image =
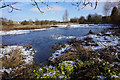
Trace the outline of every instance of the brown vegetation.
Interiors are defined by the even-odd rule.
[[[21,79],[19,80],[23,79],[27,79],[30,78],[31,74],[32,76],[33,70],[37,69],[36,68],[36,66],[33,62],[33,64],[25,64],[25,62],[23,60],[25,56],[26,55],[22,55],[20,50],[19,49],[15,49],[17,50],[14,50],[6,54],[6,56],[1,59],[2,63],[2,67],[4,67],[6,69],[10,69],[11,67],[12,71],[8,74],[5,70],[3,74],[2,72],[2,80],[12,79],[10,80],[12,80],[13,77],[13,80],[16,80]]]
[[[38,25],[13,25],[9,26],[5,25],[4,26],[0,26],[0,29],[1,27],[3,31],[18,30],[23,30],[36,29],[48,28],[52,27],[50,26]]]
[[[6,55],[9,55],[2,58],[2,66],[6,68],[7,69],[12,68],[13,69],[19,66],[24,64],[26,62],[22,61],[22,60],[24,56],[22,55],[20,50],[19,49],[15,49],[17,50],[14,50],[10,52]]]

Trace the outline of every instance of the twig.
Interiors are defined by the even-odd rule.
[[[17,3],[19,2],[15,2],[7,5],[4,3],[4,5],[0,7],[1,10],[1,8],[10,7],[12,5],[16,4]]]
[[[38,9],[41,13],[45,13],[42,11],[41,11],[36,1],[34,0],[34,2]]]

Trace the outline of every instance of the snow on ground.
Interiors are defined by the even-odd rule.
[[[64,63],[66,67],[67,65],[68,67],[68,63],[72,66],[74,66],[75,62],[73,61],[65,61],[61,62]]]
[[[19,49],[22,55],[25,55],[23,61],[25,61],[25,64],[32,64],[33,60],[34,57],[32,56],[36,53],[35,52],[32,47],[31,49],[30,47],[30,49],[26,47],[13,45],[14,46],[5,46],[4,48],[0,48],[0,59],[3,57],[7,56],[9,59],[10,55],[8,53],[12,51],[17,50]],[[6,71],[7,73],[11,73],[10,72],[15,70],[19,68],[17,66],[16,68],[12,70],[11,68],[7,69],[4,68],[4,66],[1,70],[0,68],[0,73]],[[22,66],[22,65],[21,64],[21,66]]]
[[[36,29],[24,30],[17,30],[5,31],[0,31],[0,35],[14,35],[17,34],[15,35],[28,33],[35,31],[41,31],[55,29],[53,28],[45,28],[41,29]]]
[[[56,34],[58,35],[51,35],[52,38],[57,40],[66,39],[73,39],[77,37],[73,36],[67,36]]]
[[[58,40],[60,39],[64,39],[62,38],[67,39],[72,39],[77,38],[75,39],[81,40],[84,47],[90,48],[94,50],[103,49],[109,46],[115,46],[119,44],[120,44],[120,40],[119,42],[120,38],[119,36],[114,36],[113,37],[112,32],[107,32],[103,34],[101,33],[98,34],[100,35],[96,34],[91,34],[81,37],[70,36],[56,35],[52,35],[51,37]],[[67,44],[65,48],[61,48],[61,49],[56,51],[56,52],[52,54],[51,61],[60,56],[65,54],[66,50],[69,50],[71,47],[68,45]],[[92,40],[93,41],[89,42],[86,40],[84,39],[87,38],[91,38]],[[86,43],[88,44],[90,45],[86,45]],[[110,35],[105,35],[108,34]],[[94,44],[93,42],[94,40]],[[95,45],[96,44],[98,45]]]
[[[73,28],[79,28],[77,27],[86,28],[111,28],[111,24],[71,24],[69,25],[51,25],[54,26],[58,26],[60,28],[66,28],[64,27]]]
[[[54,51],[56,52],[52,54],[52,57],[50,57],[51,61],[58,57],[62,55],[64,55],[65,52],[70,49],[70,46],[68,45],[66,45],[65,48],[61,48],[60,50]]]
[[[10,31],[0,31],[0,35],[8,35],[19,34],[23,34],[31,32],[28,30],[12,30]]]
[[[87,35],[87,37],[92,38],[93,41],[99,45],[97,46],[88,46],[90,47],[94,50],[108,47],[109,46],[114,46],[118,44],[120,44],[120,40],[119,42],[120,37],[111,35],[109,36],[101,36],[93,34],[89,34],[91,35]],[[106,32],[109,33],[111,32]]]
[[[29,63],[33,62],[33,56],[35,52],[32,48],[30,49],[28,49],[22,46],[18,46],[14,45],[12,46],[5,46],[4,48],[0,48],[0,58],[4,57],[5,56],[9,57],[10,56],[6,53],[10,53],[8,52],[18,49],[21,51],[21,54],[27,56],[25,57],[24,58],[24,62],[25,60],[26,64],[31,64]]]

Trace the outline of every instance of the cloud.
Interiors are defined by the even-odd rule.
[[[38,12],[40,11],[36,8],[32,8],[28,11],[34,12]]]
[[[56,5],[52,5],[52,6],[42,8],[40,9],[44,12],[46,12],[50,11],[51,13],[62,12],[60,11],[65,11],[66,8]],[[36,8],[31,8],[30,11],[33,12],[38,12],[40,11]]]

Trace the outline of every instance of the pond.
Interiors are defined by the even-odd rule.
[[[34,61],[37,63],[47,63],[48,61],[48,59],[54,51],[51,51],[52,48],[51,47],[52,45],[60,43],[64,43],[68,40],[71,40],[69,39],[64,38],[56,39],[53,37],[60,36],[69,36],[80,37],[85,35],[88,34],[89,30],[91,30],[95,33],[98,33],[105,29],[107,27],[103,27],[103,25],[92,25],[94,26],[84,27],[72,27],[68,28],[64,27],[57,27],[49,30],[45,30],[35,31],[29,33],[17,35],[6,35],[2,36],[2,44],[5,45],[19,45],[26,46],[30,44],[36,51],[37,49],[36,55],[35,53]],[[102,28],[98,28],[98,26],[102,26]]]

